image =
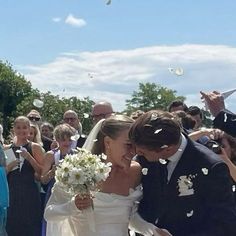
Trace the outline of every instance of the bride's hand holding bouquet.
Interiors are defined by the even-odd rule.
[[[70,197],[75,197],[75,204],[80,211],[81,209],[88,219],[89,224],[92,231],[95,231],[95,226],[93,217],[93,210],[92,193],[100,191],[99,184],[103,181],[108,177],[111,170],[111,163],[105,163],[106,157],[104,154],[98,155],[92,154],[91,152],[84,149],[78,148],[74,154],[68,154],[59,164],[55,173],[55,177],[57,184],[72,196]]]

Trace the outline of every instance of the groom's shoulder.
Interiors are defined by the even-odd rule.
[[[201,144],[200,143],[189,140],[187,145],[185,154],[187,155],[192,154],[191,157],[196,160],[192,160],[195,161],[198,163],[204,163],[210,165],[214,165],[218,163],[224,163],[223,161],[218,154],[214,153],[213,151]]]

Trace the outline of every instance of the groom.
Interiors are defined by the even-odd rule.
[[[143,168],[143,175],[142,179],[143,191],[143,198],[140,203],[138,213],[146,220],[160,228],[165,228],[174,236],[236,236],[236,206],[234,200],[233,193],[229,171],[225,163],[214,153],[201,145],[191,141],[187,136],[182,134],[180,126],[171,113],[162,111],[150,111],[138,118],[132,126],[129,134],[131,141],[135,144],[139,162]]]

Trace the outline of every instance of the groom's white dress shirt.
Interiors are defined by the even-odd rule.
[[[169,160],[169,162],[167,166],[168,174],[168,182],[170,179],[172,174],[180,159],[187,145],[187,140],[183,134],[181,134],[181,142],[180,147],[179,147],[177,152],[166,160]]]

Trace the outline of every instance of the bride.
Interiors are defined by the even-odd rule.
[[[60,236],[64,235],[71,236],[128,236],[128,228],[130,221],[137,231],[146,236],[157,235],[170,235],[151,224],[143,220],[136,211],[137,208],[136,203],[141,198],[142,194],[140,183],[141,175],[141,166],[136,162],[131,160],[134,155],[133,147],[128,138],[128,132],[133,120],[126,116],[120,115],[116,115],[104,120],[99,121],[93,129],[87,139],[83,147],[95,154],[105,153],[107,156],[107,162],[112,162],[112,169],[109,176],[106,181],[101,184],[101,191],[96,193],[94,197],[86,196],[82,198],[78,194],[71,199],[68,193],[55,184],[52,193],[45,210],[44,216],[47,221],[47,236]],[[83,211],[93,205],[94,209],[95,233],[90,229],[88,220]]]

